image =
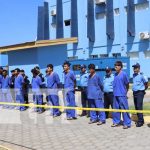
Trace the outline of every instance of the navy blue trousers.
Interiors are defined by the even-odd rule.
[[[135,109],[138,110],[143,110],[143,98],[144,100],[145,91],[136,91],[138,92],[133,92],[134,101]],[[141,113],[137,113],[138,118],[138,122],[143,124],[144,122],[143,114]]]
[[[114,97],[113,92],[109,92],[111,93],[104,93],[104,107],[105,109],[109,109],[111,105],[111,108],[113,108],[113,101]],[[105,112],[106,116],[106,118],[108,118],[109,112]]]

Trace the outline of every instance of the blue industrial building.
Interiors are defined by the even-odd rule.
[[[150,0],[47,0],[47,2],[43,2],[44,6],[39,6],[38,11],[38,20],[37,41],[46,40],[51,41],[59,41],[59,39],[68,39],[77,38],[72,42],[67,42],[66,40],[65,47],[59,44],[51,47],[47,46],[46,47],[44,52],[42,47],[38,48],[38,56],[39,60],[33,63],[33,58],[27,58],[32,60],[30,66],[37,64],[44,70],[46,66],[44,66],[40,63],[44,61],[44,64],[54,62],[60,54],[60,52],[62,48],[64,53],[61,53],[63,59],[68,59],[73,64],[72,66],[78,77],[79,69],[81,64],[88,64],[92,62],[96,64],[97,71],[102,75],[104,74],[104,68],[107,66],[115,67],[113,65],[116,60],[122,60],[124,64],[124,68],[130,77],[132,77],[132,65],[138,61],[141,65],[141,71],[150,78],[150,69],[148,68],[150,65],[150,20],[149,18],[150,14],[150,10],[149,6]],[[27,62],[25,60],[23,64],[14,59],[16,55],[15,49],[1,47],[0,50],[7,53],[8,57],[8,64],[11,68],[18,66],[25,66]],[[36,49],[33,46],[31,51],[30,47],[24,47],[23,50],[17,51],[20,58],[24,57],[22,51],[25,51],[25,53],[29,54],[27,49],[30,49],[30,56],[35,54]],[[51,59],[44,59],[44,56],[52,56]],[[61,60],[58,65],[61,67],[62,59]],[[9,59],[13,60],[11,64],[9,64],[10,60]],[[51,52],[55,50],[55,53]],[[12,50],[10,53],[10,49]]]

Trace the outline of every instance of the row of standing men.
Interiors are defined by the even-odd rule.
[[[106,67],[106,74],[103,80],[98,75],[95,70],[95,65],[91,63],[88,67],[90,73],[87,73],[86,65],[81,65],[81,70],[80,87],[81,93],[82,107],[99,108],[109,108],[110,106],[115,109],[129,109],[127,97],[127,92],[129,88],[129,79],[126,73],[122,70],[123,66],[122,61],[117,61],[115,64],[115,74],[112,74],[112,70],[110,67]],[[10,88],[14,88],[15,97],[15,101],[19,103],[28,103],[28,93],[29,81],[23,70],[18,69],[12,70],[12,75],[10,78],[7,74],[7,70],[0,68],[0,84],[2,101],[10,102],[10,98],[13,94],[9,91]],[[140,66],[137,62],[137,64],[133,65],[134,72],[133,77],[133,92],[135,108],[137,110],[143,110],[143,100],[145,93],[145,91],[148,87],[148,81],[146,77],[140,71]],[[60,81],[59,77],[57,73],[53,71],[53,64],[48,64],[46,72],[46,86],[48,90],[47,96],[47,100],[49,104],[55,106],[59,106],[58,88],[60,87]],[[76,78],[74,74],[70,69],[70,63],[66,61],[63,65],[64,73],[64,89],[65,102],[66,106],[71,107],[76,107],[75,100],[75,96]],[[43,85],[44,79],[40,71],[39,67],[35,67],[35,68],[31,70],[33,77],[31,82],[31,86],[33,94],[33,102],[39,105],[43,105],[43,96],[40,89],[45,86]],[[89,114],[84,110],[80,116],[90,115],[90,119],[89,124],[97,123],[97,125],[102,125],[106,123],[106,118],[108,118],[108,112],[102,112],[90,111],[90,114]],[[113,113],[113,122],[112,127],[117,127],[123,124],[123,128],[127,129],[131,127],[131,119],[129,113],[123,113],[123,123],[121,120],[121,113],[117,112]],[[70,110],[66,109],[66,115],[68,120],[72,120],[77,119],[76,116],[75,110]],[[138,121],[135,126],[140,127],[144,124],[143,114],[138,113]],[[51,115],[55,117],[62,115],[59,109],[51,109]],[[44,111],[43,108],[35,108],[35,112],[41,113]],[[17,107],[20,111],[24,111],[27,107],[21,106]]]

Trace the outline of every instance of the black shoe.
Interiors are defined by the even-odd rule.
[[[131,127],[129,126],[123,126],[123,129],[127,129]]]
[[[73,118],[72,117],[68,117],[67,120],[73,120]]]
[[[107,122],[102,122],[100,121],[96,124],[98,125],[102,125],[106,123]]]
[[[53,118],[61,116],[61,112],[59,113],[51,116],[55,117]]]
[[[84,113],[80,114],[82,115],[78,115],[81,117],[88,115]]]
[[[98,123],[97,122],[97,121],[92,120],[94,121],[91,120],[88,124]]]
[[[77,118],[75,117],[71,117],[74,119],[72,120],[77,120]]]
[[[143,123],[136,123],[136,127],[142,127],[143,125]]]
[[[111,127],[120,127],[122,125],[120,124],[112,124]]]
[[[36,113],[41,114],[45,111],[39,111]]]

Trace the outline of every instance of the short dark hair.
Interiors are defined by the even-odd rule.
[[[121,68],[123,68],[123,64],[122,61],[116,61],[115,64],[115,66],[121,66]]]
[[[14,70],[9,71],[12,73],[16,71]]]
[[[95,65],[93,64],[89,64],[88,67],[90,69],[94,69],[95,71]]]
[[[62,64],[64,65],[62,66],[67,65],[70,67],[70,65],[71,65],[69,61],[66,61]]]
[[[18,68],[17,67],[14,71],[20,72],[20,69]]]
[[[23,70],[23,69],[19,71],[21,72],[26,72]]]
[[[35,66],[34,69],[39,70],[40,70],[40,67],[39,66]]]
[[[34,74],[38,74],[36,69],[35,68],[30,71]]]
[[[52,64],[48,64],[47,67],[48,68],[49,68],[53,69],[53,65]]]
[[[9,73],[8,72],[6,69],[3,69],[3,72]]]

